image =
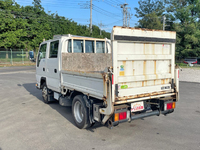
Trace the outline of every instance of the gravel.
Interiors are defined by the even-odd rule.
[[[200,69],[186,68],[182,68],[182,72],[180,68],[180,78],[179,76],[180,81],[192,82],[196,82],[200,83]]]

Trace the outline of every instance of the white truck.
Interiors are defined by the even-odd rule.
[[[57,35],[51,40],[41,42],[37,58],[36,70],[37,88],[42,90],[43,102],[48,103],[57,99],[60,105],[65,106],[72,106],[72,112],[75,123],[79,129],[86,128],[91,126],[96,122],[100,122],[109,126],[107,127],[112,127],[120,123],[150,116],[163,114],[165,115],[173,112],[179,97],[179,70],[175,65],[175,48],[176,32],[134,28],[130,28],[114,26],[111,35],[111,40],[77,36],[71,35]]]

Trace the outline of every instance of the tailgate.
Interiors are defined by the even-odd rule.
[[[144,97],[156,95],[161,95],[174,92],[172,88],[172,84],[174,81],[174,68],[176,32],[152,30],[142,29],[128,28],[118,27],[114,27],[112,33],[113,74],[113,89],[113,93],[115,93],[115,100],[124,100]]]

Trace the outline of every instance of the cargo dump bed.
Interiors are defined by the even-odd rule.
[[[105,76],[108,71],[108,67],[112,67],[112,55],[109,53],[103,53],[99,54],[95,53],[66,53],[62,53],[62,61],[61,82],[61,86],[65,86],[69,89],[80,91],[86,94],[97,98],[102,99],[106,97],[107,90],[105,80]]]
[[[175,72],[174,68],[175,50],[176,33],[169,31],[162,31],[143,29],[129,28],[117,27],[113,27],[112,38],[113,66],[113,96],[115,96],[115,104],[119,104],[124,103],[160,97],[175,95],[174,90],[174,84]]]

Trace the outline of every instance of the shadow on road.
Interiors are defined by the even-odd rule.
[[[58,101],[54,101],[56,102],[50,102],[52,103],[48,104],[50,107],[58,112],[70,122],[74,125],[75,125],[74,121],[73,120],[71,109],[71,107],[64,107],[60,105],[59,105]],[[37,100],[42,101],[43,101],[42,99],[42,95],[41,90],[37,89],[36,90],[35,83],[26,83],[28,84],[23,84],[23,86],[29,93],[37,98]],[[45,103],[44,104],[45,106]]]
[[[51,106],[50,107],[58,112],[70,122],[75,126],[76,126],[73,119],[72,115],[72,111],[71,107],[64,107],[60,105],[58,101],[54,101],[56,102],[53,102],[47,105]],[[36,83],[26,83],[28,84],[23,84],[23,86],[29,93],[37,98],[37,100],[42,101],[43,101],[42,99],[42,95],[41,90],[36,89],[35,84]],[[100,123],[96,123],[95,125],[87,129],[89,131],[94,132],[94,129],[101,127],[103,127]],[[22,85],[17,85],[20,86]],[[45,103],[44,104],[45,106]]]

